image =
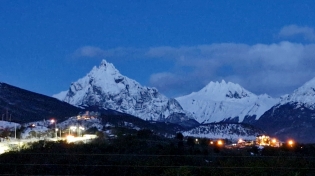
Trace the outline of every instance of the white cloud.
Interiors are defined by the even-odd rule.
[[[106,56],[107,52],[97,47],[89,46],[85,46],[83,47],[82,47],[76,50],[73,54],[74,57],[87,57],[91,58],[96,57],[101,57]]]
[[[188,93],[199,89],[210,81],[219,81],[223,79],[240,84],[247,89],[255,93],[266,93],[277,96],[291,91],[315,76],[315,71],[314,67],[315,59],[315,45],[311,44],[305,45],[287,42],[280,42],[282,43],[266,45],[264,44],[248,45],[231,43],[206,45],[189,47],[165,47],[151,48],[146,55],[155,58],[165,58],[174,59],[176,63],[175,65],[176,69],[174,72],[167,74],[163,73],[161,77],[160,73],[151,75],[151,84],[164,91],[169,90],[182,90],[182,92]]]
[[[313,28],[305,26],[289,25],[290,26],[285,26],[280,30],[279,35],[281,37],[288,37],[299,36],[303,36],[304,38],[304,40],[313,41],[315,41],[315,32]]]
[[[239,84],[250,91],[257,94],[266,93],[276,97],[287,93],[291,93],[294,89],[300,86],[315,76],[315,44],[301,44],[289,42],[281,42],[272,44],[258,44],[252,45],[232,43],[226,43],[206,45],[174,47],[168,46],[153,47],[148,49],[126,48],[116,48],[108,50],[103,50],[96,47],[86,47],[78,49],[75,53],[77,56],[92,57],[110,57],[113,61],[117,58],[136,59],[140,59],[137,63],[142,75],[146,74],[150,75],[149,81],[151,86],[157,87],[163,93],[167,95],[174,96],[190,93],[200,89],[211,81],[221,81],[222,79]],[[157,70],[145,64],[150,63],[150,59],[155,59],[154,63],[160,62],[156,67],[166,65],[165,68],[160,68],[161,72],[152,72],[152,70]],[[120,64],[125,63],[127,66],[133,62],[126,62],[122,61]]]
[[[116,48],[110,49],[105,50],[98,47],[90,46],[84,46],[82,47],[77,49],[72,55],[74,58],[86,57],[91,58],[104,58],[115,57],[115,58],[119,57],[134,56],[134,57],[140,55],[138,54],[143,53],[143,49],[129,48],[120,47]]]

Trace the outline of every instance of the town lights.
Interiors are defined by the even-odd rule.
[[[75,140],[74,136],[70,135],[69,134],[66,138],[68,143],[74,142]]]
[[[70,130],[77,133],[77,136],[81,136],[82,131],[86,129],[85,128],[81,126],[76,127],[78,126],[70,126],[69,129],[69,136],[71,134],[70,131]]]
[[[70,126],[70,129],[73,131],[75,131],[77,127],[75,126]]]

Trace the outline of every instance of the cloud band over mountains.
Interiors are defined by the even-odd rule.
[[[109,59],[113,60],[118,59],[141,59],[143,60],[154,59],[167,64],[172,63],[171,70],[167,70],[159,72],[151,73],[149,78],[150,86],[156,87],[163,93],[176,96],[176,95],[189,93],[200,89],[211,81],[221,81],[222,79],[239,84],[256,94],[265,93],[275,96],[283,95],[290,92],[315,76],[315,44],[310,43],[306,44],[295,43],[287,41],[269,44],[256,44],[252,45],[237,43],[222,43],[206,45],[173,47],[171,46],[165,46],[146,48],[119,48],[107,50],[103,50],[99,48],[90,46],[78,49],[74,54],[75,57],[93,57]],[[310,28],[303,28],[296,26],[288,26],[281,29],[278,35],[287,36],[302,34],[310,40],[314,37],[314,31]]]

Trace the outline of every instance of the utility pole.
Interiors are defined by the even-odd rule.
[[[15,124],[15,140],[16,138],[16,122]]]
[[[56,125],[57,121],[55,119],[55,136],[57,140],[57,126]]]
[[[6,121],[8,121],[8,108],[6,108]]]

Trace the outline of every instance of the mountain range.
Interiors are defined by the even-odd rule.
[[[99,66],[92,69],[86,76],[71,84],[69,90],[61,92],[53,96],[60,100],[71,104],[78,107],[97,106],[107,109],[111,109],[138,117],[145,120],[160,121],[185,124],[187,122],[192,122],[191,126],[198,126],[194,120],[201,124],[216,123],[220,122],[229,123],[243,123],[252,124],[259,128],[266,130],[268,134],[279,136],[284,140],[289,135],[295,136],[291,133],[285,131],[290,130],[295,133],[298,125],[302,135],[297,135],[303,140],[311,140],[306,137],[305,131],[313,130],[312,121],[312,114],[314,111],[314,93],[315,81],[312,80],[296,90],[292,94],[283,96],[279,98],[273,98],[266,94],[260,95],[256,95],[237,84],[223,81],[219,82],[211,82],[199,91],[173,99],[160,94],[157,89],[148,87],[141,86],[138,82],[120,74],[118,70],[110,63],[103,60]],[[287,107],[288,112],[295,112],[298,108],[297,114],[282,113]],[[307,120],[297,120],[304,115]]]
[[[67,90],[54,95],[53,98],[34,93],[29,93],[24,90],[9,85],[4,83],[0,83],[0,103],[2,110],[8,109],[13,112],[13,116],[18,117],[22,117],[18,120],[24,121],[33,119],[46,118],[54,116],[61,118],[68,114],[73,115],[84,109],[95,108],[110,114],[124,114],[137,117],[145,121],[154,122],[171,123],[186,127],[185,135],[191,133],[191,135],[198,136],[197,132],[200,131],[200,135],[205,135],[205,131],[210,135],[214,128],[213,124],[229,124],[244,123],[253,125],[257,128],[259,128],[271,135],[276,136],[283,140],[287,139],[291,137],[299,141],[308,142],[315,142],[311,135],[315,130],[315,78],[306,83],[292,93],[278,98],[273,98],[267,94],[260,95],[256,95],[237,84],[223,81],[219,82],[211,82],[199,91],[183,96],[175,98],[169,98],[160,93],[156,88],[146,87],[141,85],[137,82],[121,74],[114,66],[114,65],[103,60],[99,66],[94,68],[85,76],[72,83]],[[231,128],[243,131],[244,126],[237,127],[231,126],[227,126],[225,132],[228,133]],[[253,135],[256,132],[249,132]]]

